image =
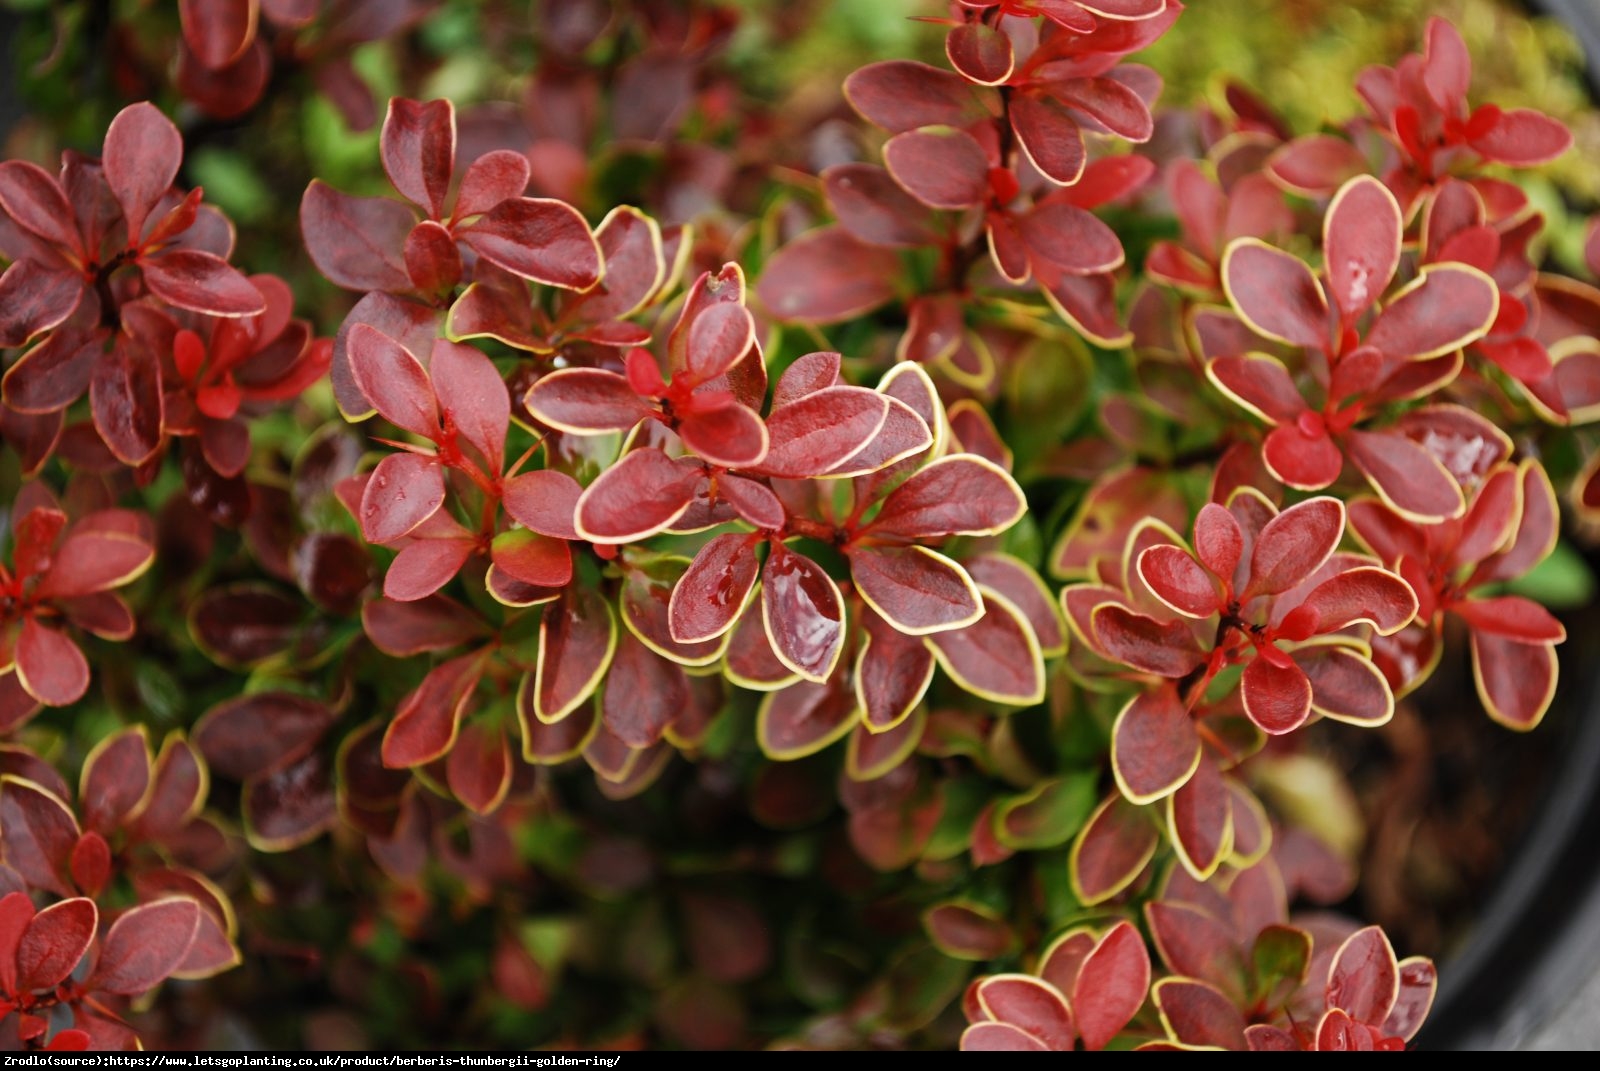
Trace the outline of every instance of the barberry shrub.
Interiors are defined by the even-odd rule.
[[[1354,851],[1271,794],[1270,764],[1298,760],[1326,775],[1328,742],[1385,725],[1460,647],[1490,718],[1532,730],[1553,703],[1563,628],[1528,583],[1561,541],[1560,486],[1580,518],[1600,507],[1600,455],[1580,426],[1600,417],[1600,291],[1544,258],[1542,210],[1516,180],[1572,144],[1557,119],[1476,100],[1467,45],[1446,21],[1428,23],[1422,52],[1360,74],[1361,115],[1302,136],[1240,86],[1217,108],[1161,101],[1161,75],[1129,58],[1184,25],[1179,0],[966,0],[938,7],[942,62],[880,58],[842,80],[859,125],[742,103],[729,11],[705,4],[575,2],[541,8],[523,107],[395,95],[380,121],[351,45],[505,29],[505,12],[425,4],[197,0],[118,39],[123,83],[159,90],[172,70],[195,136],[296,101],[301,75],[356,128],[379,127],[366,164],[310,181],[277,224],[308,262],[239,249],[226,215],[180,182],[185,134],[149,101],[116,112],[98,158],[67,149],[56,174],[23,160],[0,163],[0,340],[8,519],[0,591],[0,1045],[51,1050],[212,1043],[191,1025],[215,1014],[246,1023],[286,985],[318,985],[331,1003],[295,1042],[1067,1049],[1395,1049],[1417,1034],[1434,999],[1435,966],[1346,915]],[[1580,244],[1600,275],[1600,224]]]

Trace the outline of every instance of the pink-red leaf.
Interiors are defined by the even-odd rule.
[[[790,551],[782,542],[773,542],[762,573],[762,617],[774,652],[785,665],[812,681],[827,681],[843,647],[844,608],[837,586],[813,560]]]
[[[1346,324],[1352,324],[1383,294],[1398,265],[1403,225],[1400,208],[1392,193],[1374,177],[1362,176],[1344,185],[1329,206],[1324,225],[1325,269],[1330,289]]]
[[[103,151],[103,171],[106,182],[121,207],[128,228],[130,245],[136,245],[142,236],[145,220],[156,204],[171,187],[183,155],[182,139],[175,125],[152,104],[143,102],[124,107],[107,128]],[[221,4],[208,4],[208,8],[231,6],[225,1]],[[246,44],[242,34],[235,53]]]
[[[107,933],[101,944],[100,956],[90,987],[111,994],[135,995],[151,989],[179,969],[200,929],[202,910],[197,902],[189,898],[172,898],[138,906],[121,915]]]
[[[867,546],[850,550],[851,577],[860,595],[882,616],[908,635],[922,635],[961,627],[976,621],[983,613],[983,602],[969,576],[954,561],[923,546],[889,547]]]
[[[455,118],[453,105],[447,100],[420,102],[396,97],[390,100],[381,136],[380,148],[383,166],[395,189],[412,202],[427,210],[431,218],[440,219],[455,160]]]
[[[1307,266],[1297,258],[1254,239],[1242,238],[1229,245],[1223,257],[1222,270],[1225,289],[1234,309],[1256,333],[1284,343],[1323,349],[1329,345],[1331,328],[1328,304],[1320,284]]]
[[[959,454],[943,458],[921,468],[885,499],[879,513],[866,530],[876,536],[929,539],[957,535],[985,535],[1003,532],[1026,512],[1026,501],[1014,479],[998,466],[975,455]]]
[[[1113,926],[1084,961],[1078,973],[1071,997],[1077,1028],[1086,1048],[1092,1051],[1101,1050],[1126,1026],[1143,1004],[1150,984],[1151,964],[1143,938],[1130,922],[1122,921]]]
[[[825,325],[850,319],[876,309],[894,297],[902,265],[894,250],[865,244],[837,225],[816,229],[786,244],[767,261],[755,291],[763,304],[778,320]]]
[[[16,984],[18,993],[27,993],[55,987],[69,976],[87,951],[94,936],[98,921],[98,912],[94,903],[86,898],[74,897],[57,903],[34,915],[22,933],[16,947]]]
[[[703,475],[697,467],[676,462],[658,449],[634,450],[602,473],[578,499],[575,525],[578,533],[587,540],[600,543],[624,543],[637,541],[668,527],[688,509]]]
[[[215,254],[195,249],[174,248],[141,260],[145,283],[153,294],[175,307],[214,316],[231,317],[256,315],[265,311],[265,303],[259,290],[241,273]]]
[[[897,183],[921,203],[933,208],[960,210],[979,204],[986,198],[988,189],[988,157],[978,140],[964,130],[935,127],[908,131],[891,138],[883,150],[886,167]]]
[[[1277,594],[1296,586],[1321,567],[1337,546],[1344,532],[1345,510],[1341,500],[1325,496],[1307,500],[1285,510],[1269,521],[1256,537],[1252,551],[1249,582],[1241,598],[1264,594]]]
[[[882,395],[861,387],[837,386],[817,391],[772,412],[766,421],[770,444],[768,451],[758,470],[761,474],[788,479],[809,479],[829,472],[863,449],[883,426],[888,417],[890,402]]]
[[[599,246],[584,219],[576,210],[560,201],[531,198],[508,199],[457,233],[460,239],[492,263],[512,273],[534,281],[571,290],[585,291],[599,282],[603,269]]]
[[[370,543],[382,544],[394,541],[410,533],[436,513],[444,502],[445,488],[441,469],[437,458],[411,453],[397,453],[385,457],[374,470],[363,494],[360,509],[360,519],[363,537]]]
[[[1247,665],[1241,680],[1241,695],[1246,713],[1255,724],[1268,733],[1276,735],[1290,732],[1304,723],[1310,712],[1312,696],[1311,684],[1305,673],[1292,661],[1282,666],[1266,656],[1258,655]]]
[[[1116,719],[1112,732],[1112,753],[1113,769],[1119,789],[1133,803],[1146,804],[1165,797],[1178,789],[1192,776],[1201,759],[1201,743],[1190,716],[1172,687],[1166,686],[1142,693],[1129,702]]]
[[[680,643],[695,643],[714,639],[731,628],[745,604],[756,579],[758,564],[755,553],[755,540],[749,535],[730,533],[714,537],[699,552],[673,589],[669,605],[669,618],[672,637]]]

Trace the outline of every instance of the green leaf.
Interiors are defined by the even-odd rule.
[[[1082,772],[1046,781],[1024,794],[1014,797],[997,807],[995,816],[998,841],[1012,850],[1032,850],[1055,847],[1068,842],[1080,829],[1098,802],[1095,774]]]
[[[1306,931],[1283,925],[1268,925],[1257,937],[1251,952],[1251,964],[1254,982],[1254,995],[1260,1005],[1269,1009],[1281,1007],[1306,979],[1312,952],[1312,938]]]

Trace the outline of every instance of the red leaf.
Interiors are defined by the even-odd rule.
[[[1164,1023],[1175,1040],[1186,1045],[1207,1046],[1242,1051],[1247,1047],[1244,1036],[1245,1020],[1233,1004],[1217,990],[1201,982],[1172,978],[1157,982],[1152,994]]]
[[[809,479],[831,471],[865,448],[887,421],[890,402],[884,396],[861,387],[839,386],[820,390],[772,412],[766,422],[771,447],[757,471],[764,475],[790,479]]]
[[[775,655],[786,665],[809,680],[820,682],[828,680],[842,650],[844,612],[840,592],[830,577],[811,559],[790,551],[782,542],[773,541],[762,574],[762,617]]]
[[[769,530],[781,527],[787,516],[782,503],[765,484],[725,473],[716,480],[716,495],[730,506],[746,521],[760,529]]]
[[[1458,31],[1447,19],[1432,16],[1428,21],[1426,44],[1423,58],[1422,79],[1428,94],[1441,111],[1454,114],[1465,102],[1470,86],[1472,68],[1470,55]]]
[[[128,824],[136,836],[147,840],[164,841],[178,834],[199,812],[205,801],[209,778],[199,753],[176,731],[166,738],[153,766],[151,788]]]
[[[807,233],[783,246],[767,261],[756,289],[760,300],[775,317],[788,322],[827,324],[852,319],[879,307],[894,297],[902,263],[893,250],[864,244],[840,227],[828,226]]]
[[[610,665],[618,640],[616,621],[608,599],[599,593],[580,585],[571,585],[564,591],[561,598],[546,607],[541,618],[539,653],[535,676],[523,684],[534,688],[536,717],[547,723],[561,720],[592,695]]]
[[[1254,332],[1288,344],[1324,349],[1330,344],[1330,319],[1327,301],[1320,284],[1307,266],[1297,258],[1254,239],[1242,238],[1230,243],[1223,257],[1222,268],[1224,287],[1234,309]]]
[[[1185,869],[1195,880],[1208,880],[1216,871],[1231,848],[1232,797],[1216,763],[1203,757],[1193,776],[1167,800],[1167,816],[1174,846]]]
[[[82,241],[76,229],[76,214],[57,180],[38,165],[20,160],[0,161],[0,206],[18,226],[54,245],[77,254],[81,253]]]
[[[997,465],[973,455],[958,454],[942,458],[920,469],[888,496],[874,521],[863,530],[879,537],[932,538],[956,535],[991,535],[1006,530],[1026,513],[1026,502],[1014,479]]]
[[[983,603],[969,576],[958,564],[946,557],[923,546],[881,547],[868,545],[848,551],[852,578],[858,592],[878,613],[908,635],[922,635],[967,626],[983,615]]]
[[[1035,571],[1020,560],[1004,554],[986,554],[965,561],[961,564],[974,581],[1000,593],[1021,611],[1038,640],[1043,654],[1050,657],[1064,653],[1067,645],[1065,626],[1058,603]]]
[[[112,856],[108,843],[100,833],[91,830],[81,836],[70,857],[69,870],[75,885],[82,891],[92,896],[99,895],[111,877]]]
[[[891,480],[897,474],[896,463],[926,451],[934,444],[934,437],[927,422],[908,405],[884,392],[889,407],[884,423],[864,447],[828,471],[829,477],[866,476],[881,472],[883,480]],[[865,486],[857,487],[857,493],[871,497],[880,485],[874,482],[867,484],[874,490],[870,493]]]
[[[1400,978],[1398,998],[1388,1017],[1380,1026],[1385,1035],[1411,1040],[1421,1027],[1432,1005],[1438,984],[1437,973],[1432,962],[1424,957],[1410,957],[1398,963]]]
[[[545,536],[519,527],[501,533],[492,540],[490,556],[496,569],[525,584],[547,588],[559,588],[568,583],[573,577],[572,557],[566,541]]]
[[[1277,359],[1264,354],[1250,354],[1242,356],[1219,356],[1207,363],[1206,372],[1214,384],[1237,403],[1271,424],[1290,424],[1309,407],[1284,365]]]
[[[346,349],[355,384],[386,420],[400,428],[431,440],[440,439],[440,423],[433,382],[419,360],[401,344],[370,324],[358,323],[349,332]]]
[[[627,631],[623,631],[606,677],[601,704],[605,727],[620,740],[634,748],[646,748],[656,743],[677,714],[689,705],[690,699],[687,682],[682,668],[657,654]]]
[[[488,463],[490,477],[499,475],[504,463],[504,445],[510,417],[510,404],[506,386],[492,362],[477,349],[439,339],[434,345],[428,371],[443,415],[480,453]]]
[[[143,573],[154,559],[154,548],[140,539],[110,532],[78,531],[68,536],[56,551],[48,569],[33,592],[39,598],[69,598],[101,592],[127,584]]]
[[[1337,479],[1343,467],[1344,458],[1338,447],[1324,430],[1304,431],[1299,424],[1286,424],[1269,433],[1262,448],[1262,461],[1272,477],[1297,490],[1321,490]]]
[[[697,643],[714,639],[730,629],[745,605],[756,578],[758,564],[755,553],[755,537],[739,533],[717,535],[704,545],[673,589],[668,607],[672,638],[681,643]]]
[[[71,855],[82,833],[70,810],[57,796],[34,782],[8,774],[0,779],[0,827],[3,831],[6,862],[31,886],[65,896],[73,894],[68,879]]]
[[[444,650],[484,636],[488,630],[481,618],[463,605],[443,596],[434,595],[412,602],[401,602],[382,597],[368,602],[362,608],[363,625],[367,635],[380,650],[396,657],[406,657],[429,651]]]
[[[1076,1037],[1075,1022],[1064,996],[1047,983],[1027,975],[1003,974],[987,977],[978,984],[976,998],[983,1011],[995,1021],[1009,1024],[1025,1032],[1051,1051],[1072,1051]]]
[[[211,770],[233,780],[242,781],[286,766],[306,756],[338,718],[325,703],[287,692],[265,691],[228,700],[208,710],[192,731],[192,741],[204,756]]]
[[[1346,570],[1324,581],[1311,591],[1300,605],[1301,609],[1315,613],[1315,634],[1326,634],[1338,631],[1358,622],[1370,624],[1382,635],[1392,635],[1409,623],[1416,614],[1418,600],[1409,585],[1397,575],[1379,568],[1355,568]]]
[[[961,210],[983,203],[988,194],[988,156],[976,139],[964,130],[935,127],[908,131],[891,138],[882,149],[886,167],[897,183],[920,202],[932,208]]]
[[[864,163],[846,163],[827,168],[822,174],[824,193],[835,217],[850,234],[861,241],[874,246],[914,247],[932,243],[937,237],[932,214],[926,206],[910,196],[892,179],[884,168]]]
[[[526,396],[525,403],[529,411],[542,422],[556,429],[582,435],[614,430],[628,430],[653,411],[651,405],[639,396],[626,378],[616,373],[597,369],[577,368],[559,370],[539,379]]]
[[[1194,537],[1197,557],[1213,575],[1219,578],[1230,586],[1243,553],[1243,535],[1237,521],[1227,509],[1212,501],[1201,508],[1194,525]]]
[[[82,652],[74,642],[59,632],[41,625],[35,617],[29,615],[24,619],[15,650],[15,664],[18,680],[29,695],[44,705],[63,706],[76,702],[86,694],[90,677],[89,666]]]
[[[453,219],[462,220],[487,212],[504,200],[521,197],[528,185],[531,168],[528,158],[524,153],[502,149],[486,153],[473,162],[465,171],[458,194]],[[608,274],[612,264],[607,256]]]
[[[77,966],[92,942],[98,922],[98,912],[94,903],[86,898],[76,897],[56,903],[33,916],[22,933],[16,947],[16,991],[20,994],[53,988],[67,978]]]
[[[1351,935],[1339,948],[1330,967],[1326,993],[1327,1006],[1342,1010],[1358,1022],[1379,1026],[1388,1016],[1398,996],[1400,981],[1398,965],[1392,947],[1380,928],[1369,926]]]
[[[1116,895],[1135,881],[1149,863],[1161,841],[1161,834],[1140,808],[1130,803],[1118,793],[1112,793],[1093,813],[1073,844],[1070,857],[1070,875],[1074,890],[1086,905],[1101,903]]]
[[[1062,271],[1075,275],[1087,275],[1114,270],[1124,262],[1125,256],[1120,240],[1108,225],[1081,208],[1061,202],[1047,202],[1027,213],[1019,222],[1019,230],[1031,253],[1050,262]]]
[[[1022,93],[1011,100],[1009,116],[1018,140],[1029,160],[1046,177],[1059,184],[1069,186],[1078,181],[1085,169],[1086,155],[1082,131],[1065,106],[1053,98],[1036,93]]]
[[[82,278],[74,272],[49,268],[26,260],[20,260],[8,267],[0,278],[0,347],[20,347],[39,334],[61,324],[77,309],[85,287]]]
[[[968,1026],[960,1037],[960,1050],[964,1052],[1046,1052],[1051,1050],[1045,1043],[1019,1028],[1006,1023],[980,1022]]]
[[[416,225],[407,236],[402,250],[407,273],[414,287],[424,295],[448,297],[461,280],[464,270],[459,250],[452,235],[442,224],[429,220]]]
[[[252,0],[180,0],[179,11],[184,41],[207,68],[223,68],[248,46],[256,33],[257,3]]]
[[[1171,686],[1165,686],[1139,694],[1118,715],[1112,730],[1112,751],[1113,769],[1118,787],[1131,802],[1143,805],[1163,798],[1180,788],[1194,773],[1201,760],[1201,743],[1190,715]]]
[[[1154,131],[1154,123],[1148,105],[1135,90],[1112,77],[1073,79],[1051,87],[1054,95],[1063,103],[1088,115],[1112,133],[1135,143],[1148,142]]]
[[[702,309],[690,323],[682,367],[693,384],[706,383],[726,373],[748,352],[755,341],[754,323],[748,311],[742,305],[720,302]]]
[[[797,679],[798,674],[780,661],[774,653],[762,619],[762,608],[759,600],[753,600],[740,616],[731,632],[724,658],[724,671],[729,680],[745,688],[766,691],[784,687]]]
[[[766,427],[755,412],[735,401],[710,409],[700,408],[681,420],[676,430],[688,450],[715,466],[729,468],[749,468],[759,465],[769,449],[769,437]]]
[[[641,540],[672,525],[688,508],[704,475],[697,465],[676,462],[656,448],[632,451],[601,474],[578,498],[575,527],[584,539],[598,543],[626,543]]]
[[[865,636],[855,668],[855,691],[862,709],[864,726],[874,734],[884,733],[905,721],[925,694],[932,679],[935,662],[934,656],[925,644],[901,631],[875,613],[868,613],[863,622]]]
[[[243,274],[212,253],[191,249],[175,249],[141,259],[144,280],[151,292],[172,306],[210,315],[227,317],[256,315],[265,311],[265,303],[260,293]]]
[[[410,602],[428,597],[450,582],[476,551],[477,545],[475,538],[466,536],[459,538],[417,538],[402,547],[385,574],[383,590],[385,596],[398,602]]]
[[[1387,503],[1412,520],[1434,522],[1458,516],[1464,512],[1464,499],[1459,485],[1437,458],[1412,440],[1393,433],[1353,431],[1346,436],[1345,444],[1347,457],[1359,469]]]
[[[383,167],[395,189],[412,202],[427,210],[432,219],[440,219],[455,162],[455,118],[453,106],[449,100],[421,102],[396,97],[390,100],[381,136],[380,148]]]
[[[1392,717],[1394,709],[1393,694],[1383,675],[1372,662],[1353,651],[1339,647],[1314,647],[1302,648],[1294,652],[1293,658],[1311,682],[1313,709],[1325,716],[1357,725],[1382,725]]]
[[[860,713],[855,695],[845,684],[841,675],[824,684],[803,680],[769,693],[762,701],[758,710],[757,739],[764,754],[779,761],[791,761],[816,753],[844,736],[858,722]]]
[[[427,763],[446,754],[455,741],[461,717],[482,675],[483,657],[475,652],[452,659],[432,669],[418,686],[403,699],[383,738],[382,759],[385,766],[398,769]]]
[[[1045,671],[1038,643],[1020,612],[992,590],[983,593],[984,615],[970,625],[928,635],[925,641],[930,645],[944,670],[962,689],[993,702],[1024,706],[1041,702],[1045,696]]]
[[[446,762],[446,777],[451,790],[462,803],[477,814],[490,814],[500,805],[510,787],[512,774],[511,755],[504,728],[475,723],[467,725],[455,743]]]
[[[507,483],[504,488],[503,502],[508,513],[519,523],[535,532],[562,539],[575,540],[579,538],[574,526],[574,519],[582,489],[573,478],[559,471],[547,469],[522,474]]]
[[[964,127],[984,114],[985,110],[969,83],[955,74],[915,61],[888,61],[868,65],[853,72],[844,82],[844,93],[850,104],[867,120],[893,133],[934,125]]]
[[[923,913],[923,925],[933,943],[945,954],[954,958],[982,961],[1001,958],[1015,947],[1016,937],[1010,925],[986,908],[958,901],[935,904]]]
[[[370,543],[381,544],[392,542],[410,533],[434,515],[442,505],[446,494],[439,461],[434,457],[409,453],[397,453],[385,457],[374,470],[362,496],[360,519],[363,537]]]
[[[1403,226],[1400,208],[1392,193],[1377,179],[1363,175],[1345,184],[1330,203],[1324,223],[1325,270],[1330,288],[1346,325],[1351,325],[1376,302],[1388,286],[1398,266]]]
[[[1240,595],[1241,600],[1264,594],[1278,594],[1296,586],[1321,567],[1336,548],[1344,532],[1345,510],[1341,500],[1324,496],[1307,500],[1285,510],[1269,521],[1256,537],[1252,551],[1249,583]]]
[[[998,85],[1006,81],[1015,66],[1011,41],[1005,34],[990,26],[975,21],[954,26],[946,37],[945,51],[953,67],[967,78],[981,85]]]
[[[1137,568],[1139,575],[1155,596],[1176,612],[1192,618],[1206,618],[1223,609],[1223,602],[1216,581],[1182,548],[1168,544],[1146,548],[1138,557]]]
[[[1279,665],[1259,653],[1247,666],[1241,680],[1241,693],[1246,713],[1255,724],[1268,733],[1278,735],[1292,731],[1304,723],[1310,712],[1312,693],[1311,684],[1305,673],[1295,664]]]
[[[1151,965],[1143,938],[1129,922],[1121,921],[1109,930],[1082,964],[1071,997],[1071,1005],[1075,1010],[1077,1028],[1086,1048],[1092,1051],[1101,1050],[1126,1026],[1144,1003],[1150,985]]]
[[[510,272],[533,281],[572,290],[586,290],[598,283],[603,271],[599,246],[581,214],[563,202],[547,199],[519,198],[504,201],[468,227],[457,230],[458,237],[490,262]]]
[[[167,978],[182,964],[200,929],[202,910],[195,900],[187,898],[172,898],[138,906],[121,915],[106,934],[101,944],[100,957],[89,986],[102,992],[130,996],[145,992]]]
[[[1397,294],[1383,309],[1367,333],[1366,342],[1391,358],[1418,360],[1448,354],[1483,336],[1495,322],[1498,305],[1498,291],[1492,279],[1478,270],[1458,263],[1424,268],[1420,278]]]
[[[405,205],[387,198],[352,197],[313,179],[301,200],[300,219],[304,244],[318,270],[334,284],[355,291],[407,291],[412,285],[403,256],[404,246],[416,222],[415,213]]]
[[[150,782],[151,762],[147,735],[141,728],[126,729],[98,743],[86,761],[80,782],[79,803],[85,822],[91,830],[113,831],[145,796]]]
[[[129,246],[136,246],[142,236],[147,215],[172,186],[183,156],[183,140],[174,124],[151,103],[142,102],[125,107],[112,121],[105,136],[103,152],[103,175],[122,210],[128,228]],[[222,66],[248,43],[247,32],[240,34],[235,48],[209,67]],[[226,0],[220,6],[214,1],[207,9],[228,5]],[[212,34],[212,44],[221,35]],[[220,49],[214,49],[212,55],[220,55]],[[234,42],[222,41],[223,47]]]
[[[1137,669],[1164,677],[1181,678],[1203,662],[1203,654],[1187,623],[1182,621],[1162,623],[1114,604],[1106,604],[1094,610],[1091,620],[1095,644],[1111,658]]]
[[[1450,608],[1467,622],[1473,631],[1526,643],[1561,643],[1566,639],[1566,628],[1547,610],[1525,597],[1510,595],[1462,600],[1451,604]]]
[[[1534,166],[1552,161],[1565,153],[1573,144],[1572,134],[1560,121],[1531,109],[1515,108],[1502,111],[1498,120],[1489,131],[1471,139],[1471,146],[1489,160],[1519,167]]]
[[[334,825],[338,817],[338,805],[326,759],[317,752],[246,783],[242,807],[246,836],[251,846],[262,851],[287,851],[311,841]],[[238,954],[227,941],[219,941],[213,919],[206,913],[195,942],[180,968],[184,977],[191,971],[216,971],[237,962]]]
[[[125,336],[119,336],[110,353],[95,362],[89,388],[95,427],[105,444],[118,459],[129,465],[143,464],[161,447],[164,413],[160,366],[154,355]]]
[[[1547,643],[1524,643],[1503,637],[1475,631],[1471,635],[1474,675],[1480,699],[1490,717],[1508,727],[1520,731],[1530,730],[1538,724],[1548,709],[1554,694],[1558,677],[1558,662],[1553,646]]]

